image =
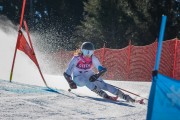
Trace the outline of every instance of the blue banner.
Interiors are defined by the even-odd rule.
[[[148,109],[147,116],[147,120],[180,120],[180,80],[176,80],[168,77],[161,74],[156,74],[158,75],[153,77],[153,82],[151,88],[151,90],[149,98]]]

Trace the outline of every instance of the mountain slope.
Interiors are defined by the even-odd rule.
[[[129,104],[123,101],[115,102],[108,101],[103,99],[96,96],[93,97],[89,96],[73,94],[63,90],[51,89],[44,87],[36,86],[13,82],[13,83],[4,80],[0,80],[0,94],[1,98],[0,107],[0,115],[1,113],[0,119],[11,119],[18,120],[22,119],[24,120],[33,119],[42,120],[40,119],[47,120],[55,120],[60,119],[67,120],[71,119],[75,120],[80,119],[80,120],[95,119],[120,120],[118,119],[125,120],[144,120],[146,115],[147,106],[145,105],[133,104]]]

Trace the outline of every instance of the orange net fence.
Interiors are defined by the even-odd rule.
[[[97,49],[95,52],[95,56],[98,57],[103,66],[107,68],[108,70],[104,76],[103,77],[104,79],[111,80],[135,81],[151,81],[152,75],[151,75],[154,68],[157,46],[157,42],[144,46],[135,46],[130,44],[130,45],[122,49],[113,49],[105,48]],[[169,40],[164,41],[161,56],[161,60],[160,65],[159,72],[163,74],[176,79],[180,79],[180,42],[176,37],[175,39]],[[55,54],[54,56],[57,60],[60,68],[63,72],[64,71],[73,55],[73,52],[63,51],[60,52]]]
[[[104,50],[104,59],[100,62],[102,62],[104,66],[108,68],[108,71],[104,76],[105,79],[115,80],[119,80],[138,81],[149,81],[151,78],[151,72],[153,69],[153,68],[155,61],[155,56],[157,44],[156,42],[152,44],[145,46],[136,46],[130,45],[125,48],[121,49],[111,49],[103,48]],[[96,56],[96,51],[95,54]]]

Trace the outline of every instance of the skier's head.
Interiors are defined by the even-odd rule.
[[[93,55],[95,48],[94,50],[94,45],[90,42],[84,42],[81,46],[81,51],[84,56],[89,57]]]

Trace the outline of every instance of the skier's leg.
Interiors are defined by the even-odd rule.
[[[85,80],[86,78],[85,77],[80,75],[75,75],[77,76],[73,76],[73,80],[76,84],[77,86],[81,87],[86,85],[86,81]]]
[[[96,86],[93,87],[95,88],[91,90],[100,96],[104,98],[107,98],[108,100],[108,97],[107,93],[100,89]]]
[[[100,89],[94,84],[91,82],[89,82],[89,81],[86,77],[79,75],[75,76],[73,78],[74,82],[78,85],[76,86],[81,86],[79,87],[84,86],[85,86],[90,89],[90,90],[94,92],[100,96],[104,98],[106,98],[108,96],[105,92]]]
[[[92,91],[94,92],[103,98],[115,101],[117,100],[117,97],[113,97],[108,95],[107,93],[100,89],[96,86],[95,87]]]
[[[107,91],[115,95],[116,95],[121,98],[127,101],[128,102],[135,102],[135,100],[128,95],[122,92],[122,91],[115,87],[105,82],[101,79],[97,80],[99,81],[94,82],[96,85],[102,89]]]
[[[118,90],[118,89],[115,88],[111,86],[110,87],[106,87],[110,84],[107,84],[103,81],[102,80],[98,82],[93,82],[96,87],[93,91],[95,92],[99,90],[97,89],[102,89],[101,91],[105,92],[103,90],[105,90],[113,94],[116,94]],[[113,97],[108,95],[107,94],[106,99],[109,99],[115,101],[117,100],[118,96],[117,97]],[[91,81],[91,83],[92,83],[92,82]]]
[[[118,90],[117,95],[121,98],[127,101],[128,102],[135,102],[135,99],[134,99],[128,95],[124,93],[120,90]]]
[[[102,89],[97,86],[92,82],[86,81],[86,85],[88,89],[89,87],[89,89],[97,94],[103,98],[112,100],[116,100],[116,98],[114,98],[108,95],[105,91],[101,90]]]
[[[78,75],[76,76],[73,77],[74,82],[78,85],[76,86],[81,86],[79,87],[84,86],[85,86],[90,89],[90,90],[94,92],[103,98],[108,99],[114,100],[116,99],[110,96],[105,92],[98,87],[92,82],[90,82],[87,78],[89,77]]]
[[[95,85],[102,89],[111,93],[115,95],[117,95],[118,89],[111,85],[105,82],[101,79],[99,78],[97,81],[93,82]]]

